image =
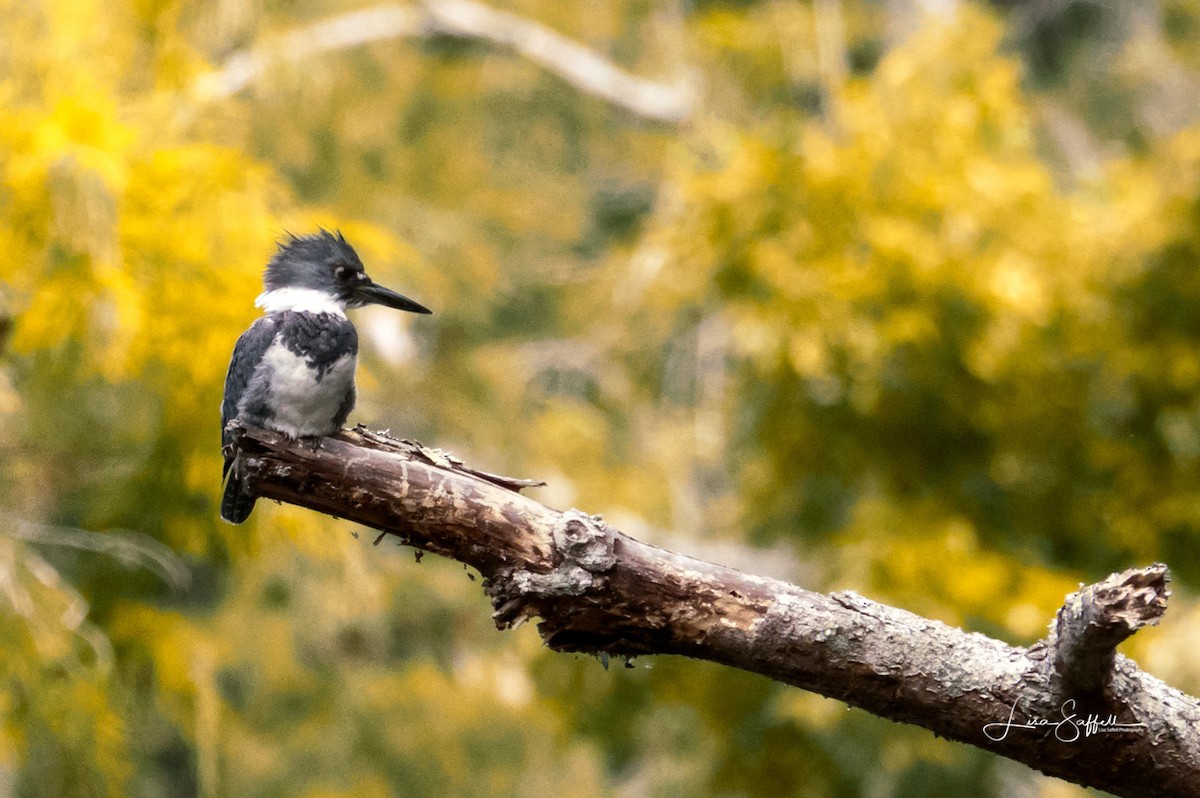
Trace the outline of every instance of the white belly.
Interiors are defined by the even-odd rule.
[[[274,414],[269,426],[292,437],[326,436],[336,431],[335,419],[353,385],[356,360],[354,354],[346,354],[329,367],[318,382],[315,370],[310,369],[305,359],[276,342],[264,354],[264,364],[269,370],[268,402]]]

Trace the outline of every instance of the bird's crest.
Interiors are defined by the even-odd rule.
[[[267,265],[264,275],[264,286],[267,291],[289,287],[324,289],[330,288],[328,275],[333,264],[344,263],[362,270],[362,262],[352,246],[347,242],[341,231],[331,231],[321,228],[315,234],[299,236],[289,231],[284,231],[284,238],[277,242],[277,249]]]

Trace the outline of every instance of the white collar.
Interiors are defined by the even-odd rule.
[[[313,289],[293,287],[287,287],[262,292],[255,301],[255,305],[268,313],[273,313],[287,311],[317,313],[325,313],[345,317],[345,304],[323,292]]]

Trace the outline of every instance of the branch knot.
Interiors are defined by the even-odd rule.
[[[548,574],[522,569],[497,574],[488,589],[495,608],[493,616],[498,626],[516,626],[538,613],[537,607],[539,603],[566,597],[578,597],[600,584],[603,574],[616,565],[614,532],[597,516],[589,516],[577,510],[569,510],[562,514],[552,531],[555,566]]]
[[[614,549],[615,539],[611,529],[597,516],[591,516],[573,509],[563,513],[552,534],[553,542],[558,554],[563,560],[563,565],[574,563],[587,572],[598,574],[609,570],[617,563]]]

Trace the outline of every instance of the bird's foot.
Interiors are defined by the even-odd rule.
[[[299,439],[309,446],[311,451],[315,453],[319,451],[321,442],[323,436],[318,435],[314,436],[306,436]]]

